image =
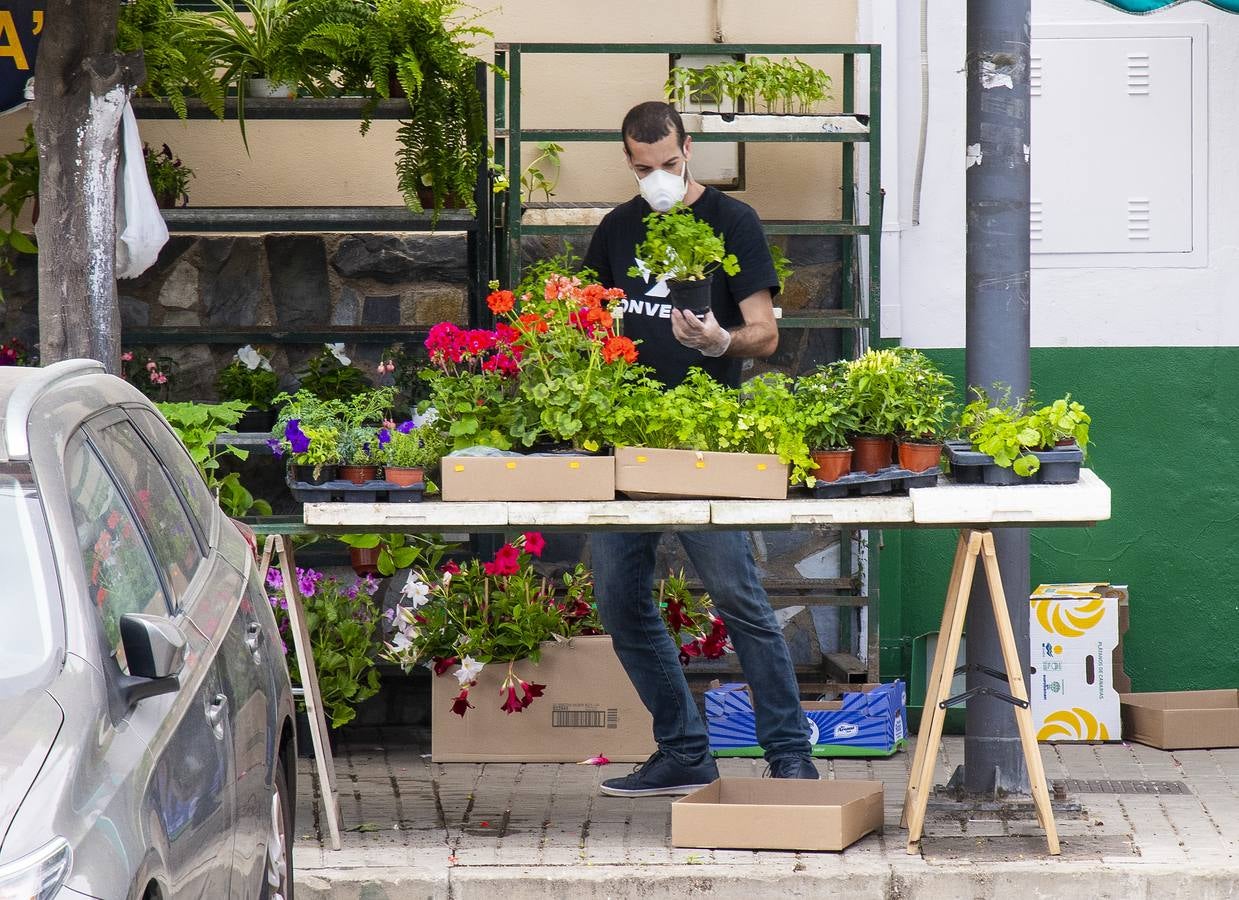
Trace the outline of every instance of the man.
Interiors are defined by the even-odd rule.
[[[698,366],[724,385],[738,387],[742,358],[770,356],[779,341],[771,301],[779,286],[763,230],[753,208],[691,178],[692,143],[677,112],[665,102],[647,102],[630,109],[621,127],[625,154],[641,193],[608,214],[598,226],[584,261],[606,285],[624,288],[624,334],[640,342],[640,359],[669,387],[681,382],[691,367]],[[661,533],[598,532],[590,538],[600,616],[626,672],[651,715],[659,750],[631,775],[604,781],[601,792],[618,797],[685,794],[717,779],[719,770],[709,752],[707,732],[679,662],[678,648],[664,626],[654,596],[655,556]],[[788,650],[762,585],[744,532],[678,532],[678,536],[727,627],[754,698],[757,729],[773,777],[818,779],[810,753],[809,730],[800,706],[798,687]],[[660,287],[628,276],[636,245],[645,238],[644,218],[653,210],[664,212],[680,201],[725,238],[727,250],[737,256],[741,270],[734,277],[715,272],[711,309],[702,320],[674,308]]]

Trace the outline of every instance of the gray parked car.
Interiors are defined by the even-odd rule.
[[[155,408],[137,390],[91,361],[73,360],[38,369],[0,368],[0,898],[290,898],[295,779],[293,701],[275,619],[266,599],[250,536],[223,515],[184,449]]]

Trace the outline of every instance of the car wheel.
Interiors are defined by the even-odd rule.
[[[293,836],[293,799],[289,792],[284,760],[280,757],[274,774],[269,831],[266,859],[266,872],[262,895],[267,900],[293,900],[292,842]]]

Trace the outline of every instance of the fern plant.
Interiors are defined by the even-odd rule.
[[[142,51],[147,75],[138,93],[166,101],[181,119],[188,118],[187,97],[197,96],[216,117],[223,119],[225,87],[216,77],[215,64],[210,52],[195,36],[199,24],[197,15],[177,9],[174,0],[128,0],[120,8],[117,35],[117,50],[124,53]]]
[[[314,96],[322,97],[343,94],[364,94],[377,96],[369,84],[372,66],[368,36],[374,16],[373,4],[357,0],[297,0],[289,6],[282,26],[276,54],[284,71],[301,68],[301,86]]]

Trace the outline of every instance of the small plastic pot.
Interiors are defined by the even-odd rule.
[[[673,307],[693,314],[703,320],[711,308],[711,297],[713,274],[701,280],[668,280],[669,294]]]
[[[385,469],[385,480],[403,487],[409,487],[424,481],[424,471],[422,467],[397,467],[388,465]]]
[[[867,435],[856,435],[850,440],[854,450],[852,462],[852,471],[861,471],[871,474],[875,473],[881,469],[890,467],[892,463],[893,440],[889,437],[882,437]]]
[[[941,459],[944,444],[940,443],[900,442],[898,446],[898,458],[900,467],[918,473],[928,471],[937,467]]]
[[[316,475],[315,467],[311,465],[293,465],[293,480],[311,485],[321,485],[337,479],[339,468],[335,465],[324,465],[319,467]]]
[[[360,578],[366,575],[379,575],[377,565],[381,550],[380,547],[368,548],[349,547],[350,564],[355,572]]]
[[[813,477],[820,482],[833,482],[850,473],[851,469],[853,452],[852,448],[812,451],[810,455],[816,464],[816,468],[809,473]]]
[[[341,465],[339,468],[339,476],[342,480],[346,480],[358,485],[364,484],[377,478],[378,467],[371,465],[366,466],[356,465]]]

